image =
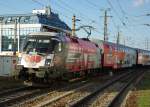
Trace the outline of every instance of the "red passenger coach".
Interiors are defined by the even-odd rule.
[[[104,54],[104,58],[103,65],[106,69],[107,68],[113,69],[111,68],[116,69],[121,68],[124,60],[125,58],[125,52],[123,51],[124,49],[122,46],[122,50],[119,45],[117,47],[117,44],[109,43],[108,42],[106,43],[107,42],[103,43]]]
[[[104,69],[117,69],[131,67],[136,64],[136,50],[133,48],[132,48],[122,45],[109,42],[105,42],[100,40],[93,40],[94,42],[98,44],[101,49],[102,47],[102,61],[103,65],[102,63]]]
[[[113,68],[114,64],[114,55],[116,55],[115,48],[116,47],[112,45],[107,43],[103,43],[103,55],[104,53],[103,60],[103,65],[106,69],[106,67],[109,68]]]

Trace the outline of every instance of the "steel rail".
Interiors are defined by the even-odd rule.
[[[88,86],[92,84],[90,83],[88,83],[83,86],[77,88],[70,91],[68,91],[60,95],[49,100],[43,102],[35,106],[32,107],[43,107],[48,106],[48,105],[61,99],[62,98],[72,94],[83,88],[87,87]]]
[[[125,86],[121,88],[119,92],[115,97],[109,104],[108,107],[120,107],[118,106],[122,103],[120,103],[120,98],[121,100],[124,95],[123,94],[127,91],[128,91],[129,86],[133,84],[135,83],[133,82],[138,83],[134,81],[139,81],[139,78],[142,79],[141,77],[145,76],[144,75],[144,73],[142,72],[140,72],[135,75],[134,76],[134,77],[129,80],[127,84],[123,85]]]
[[[81,81],[76,83],[76,82],[68,86],[59,88],[59,89],[48,92],[45,93],[35,97],[27,100],[27,101],[20,103],[19,106],[22,106],[34,103],[35,102],[38,100],[43,99],[45,97],[54,93],[61,92],[61,90],[64,90],[73,88],[73,89],[79,85],[83,85],[89,82],[87,81],[89,80],[83,80],[85,81]],[[56,98],[55,100],[57,100]],[[54,99],[53,98],[53,100],[54,100]]]
[[[0,99],[0,107],[4,107],[8,105],[13,105],[14,103],[15,101],[15,103],[21,100],[31,96],[34,94],[38,94],[36,93],[40,92],[40,89],[31,89],[31,87],[27,87],[25,88],[26,87],[22,88],[14,89],[11,91],[12,90],[8,91],[7,91],[3,93],[0,94],[2,95]]]
[[[108,81],[106,84],[102,85],[99,89],[84,97],[75,102],[73,102],[68,104],[69,107],[76,107],[81,105],[88,101],[94,96],[95,96],[99,93],[107,88],[111,85],[118,81],[119,80],[123,78],[121,77],[130,76],[128,75],[134,73],[134,71],[126,73],[120,75],[120,76],[117,77],[112,80]]]
[[[62,95],[58,95],[53,98],[49,100],[44,101],[39,103],[35,103],[37,104],[32,107],[42,107],[47,106],[62,99],[63,98],[73,94],[74,93],[81,89],[87,87],[85,86],[81,86],[77,88],[70,91],[68,91],[62,94],[61,92]],[[124,76],[128,75],[133,72],[127,72],[129,73],[125,73],[121,75],[119,75],[119,76],[114,78],[114,79],[109,81],[109,79],[107,83],[106,81],[106,84],[105,84],[100,88],[104,88],[108,86],[107,85],[108,85],[115,82],[116,81]]]
[[[10,89],[6,89],[8,90],[2,91],[0,93],[0,97],[6,95],[11,94],[11,93],[19,91],[24,90],[28,88],[29,88],[29,86],[26,86],[17,88]]]

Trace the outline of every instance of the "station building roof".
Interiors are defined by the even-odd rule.
[[[31,14],[33,13],[29,14],[10,14],[0,15],[0,23],[3,23],[5,25],[9,24],[13,24],[15,22],[13,21],[17,19],[17,22],[21,24],[35,24],[39,23],[47,26],[53,27],[57,29],[61,29],[67,31],[71,31],[71,29],[66,23],[61,20],[60,19],[58,15],[58,14],[51,12],[49,15],[45,14]]]

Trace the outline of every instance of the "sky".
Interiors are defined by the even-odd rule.
[[[22,14],[31,13],[33,9],[41,9],[45,6],[50,4],[52,11],[59,14],[59,17],[71,27],[72,27],[72,16],[76,14],[76,18],[80,20],[76,22],[76,28],[77,28],[84,25],[89,25],[93,27],[92,33],[90,37],[91,38],[103,39],[104,19],[104,10],[107,10],[108,16],[112,16],[108,18],[108,40],[112,42],[116,42],[117,32],[120,31],[120,43],[123,44],[137,48],[146,49],[147,47],[150,51],[150,26],[146,26],[145,24],[150,24],[150,16],[145,15],[150,13],[150,0],[0,0],[0,13],[1,15],[6,14]],[[87,37],[87,33],[82,29],[76,32],[78,37]]]

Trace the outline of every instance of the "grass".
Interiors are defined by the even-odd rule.
[[[138,107],[150,107],[150,72],[146,72],[145,76],[144,77],[139,84],[137,88],[138,92],[138,99],[137,104],[138,102]]]
[[[142,90],[144,91],[140,91],[140,94],[138,98],[138,107],[150,107],[150,90]]]

